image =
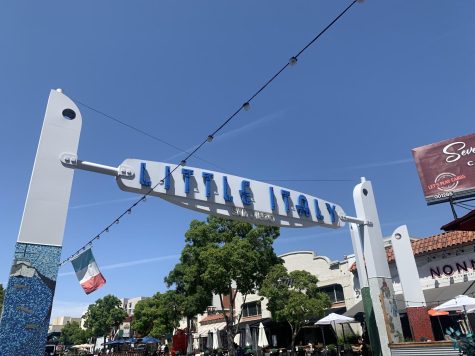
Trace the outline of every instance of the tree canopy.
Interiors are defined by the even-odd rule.
[[[134,319],[131,326],[133,330],[143,336],[147,336],[150,335],[157,338],[164,336],[165,334],[172,333],[174,328],[178,326],[182,313],[182,297],[174,291],[167,291],[165,294],[157,293],[150,298],[138,302],[134,311]]]
[[[229,351],[231,356],[235,354],[233,339],[236,333],[235,320],[235,298],[239,292],[245,301],[247,295],[257,292],[271,267],[282,262],[274,252],[273,243],[280,233],[279,227],[254,226],[249,223],[210,216],[204,221],[193,220],[185,236],[186,245],[183,250],[180,262],[170,274],[166,281],[170,283],[176,283],[177,291],[190,297],[185,308],[189,316],[204,312],[213,294],[219,297],[222,310],[226,309],[224,305],[225,296],[230,299],[230,312],[224,313]],[[199,310],[193,310],[196,306]]]
[[[104,342],[106,335],[110,334],[112,327],[118,327],[123,320],[127,317],[127,313],[122,309],[120,300],[116,297],[112,295],[108,295],[100,299],[99,299],[93,304],[89,305],[88,309],[85,316],[85,326],[90,333],[95,337],[104,336]]]
[[[271,312],[274,319],[278,321],[287,321],[291,327],[292,333],[292,350],[295,351],[295,339],[302,327],[309,319],[322,317],[325,310],[331,305],[328,296],[324,293],[319,292],[317,286],[318,278],[306,271],[297,270],[290,272],[282,265],[276,265],[271,269],[263,284],[259,294],[268,298],[267,307]]]
[[[88,336],[87,331],[81,328],[78,322],[74,321],[70,323],[69,322],[63,327],[61,331],[61,335],[59,340],[65,345],[75,345],[82,344],[86,343]]]

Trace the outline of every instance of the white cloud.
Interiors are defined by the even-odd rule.
[[[108,265],[100,266],[100,270],[109,270],[123,268],[136,265],[151,263],[168,260],[177,260],[180,256],[179,254],[175,254],[173,255],[161,256],[157,257],[128,261]],[[66,276],[75,275],[75,272],[66,272],[62,273],[59,273],[59,276]]]
[[[371,163],[354,166],[351,166],[343,169],[346,170],[360,169],[367,168],[376,168],[380,167],[397,165],[410,163],[414,161],[411,157],[410,159],[402,159],[390,161],[380,162]]]
[[[233,137],[272,121],[281,117],[282,117],[285,111],[283,109],[278,111],[264,116],[250,123],[244,125],[235,129],[219,134],[214,138],[213,142],[217,142],[225,140]],[[170,161],[180,157],[183,158],[185,154],[181,152],[166,158],[165,161]],[[185,150],[187,152],[191,152],[198,146],[196,145],[190,147]]]
[[[90,203],[80,204],[72,206],[69,207],[69,210],[73,210],[87,208],[112,204],[124,202],[134,201],[139,199],[139,197],[128,197],[130,198],[126,198],[111,200],[102,201]]]

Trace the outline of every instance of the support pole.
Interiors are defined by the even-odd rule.
[[[389,346],[390,343],[397,343],[402,341],[402,330],[398,311],[394,294],[393,286],[384,246],[381,228],[372,186],[370,182],[363,179],[362,182],[355,187],[353,194],[357,218],[366,221],[371,221],[373,226],[364,225],[360,231],[364,247],[364,259],[366,267],[371,298],[373,302],[373,309],[381,346],[381,355],[386,356],[390,356],[391,352]]]
[[[370,293],[366,268],[364,260],[364,249],[363,242],[361,238],[363,235],[363,224],[350,223],[350,231],[353,248],[355,255],[356,263],[361,291],[363,305],[365,313],[366,326],[371,346],[372,354],[375,356],[381,355],[381,348],[378,330],[375,318],[372,299]]]
[[[79,142],[82,120],[79,110],[75,104],[59,90],[51,90],[49,98],[33,169],[21,224],[15,250],[13,263],[5,295],[2,316],[0,322],[0,343],[2,356],[35,355],[44,355],[45,346],[59,266],[64,231],[69,202],[74,170],[64,167],[59,160],[60,156],[65,153],[76,155]]]
[[[391,242],[395,257],[399,278],[401,283],[406,304],[406,309],[414,341],[420,341],[426,338],[434,341],[433,332],[429,316],[427,312],[426,302],[421,285],[418,271],[413,252],[407,227],[406,225],[402,225],[395,230],[391,237]]]

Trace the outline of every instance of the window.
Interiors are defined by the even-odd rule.
[[[344,302],[344,295],[342,286],[339,284],[332,284],[334,285],[330,285],[318,288],[319,292],[321,292],[327,294],[329,298],[331,303]]]
[[[261,307],[260,302],[259,304],[256,300],[255,302],[246,303],[242,305],[242,316],[245,317],[260,315],[262,314]]]

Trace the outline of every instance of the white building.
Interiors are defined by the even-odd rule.
[[[61,316],[52,320],[49,326],[48,332],[60,332],[68,323],[77,322],[81,327],[81,318],[65,316]]]
[[[134,312],[136,305],[139,301],[147,299],[149,297],[136,297],[132,298],[120,298],[120,300],[122,304],[122,308],[126,311],[129,316],[131,316],[135,313]]]

